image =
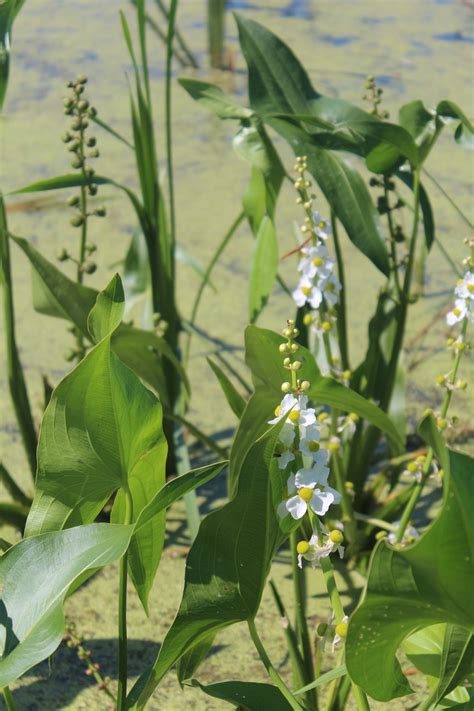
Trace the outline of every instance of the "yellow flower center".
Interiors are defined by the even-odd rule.
[[[312,453],[319,451],[320,447],[320,443],[315,440],[310,440],[312,441],[309,441],[307,446],[310,452],[314,452]]]
[[[461,310],[459,308],[455,307],[453,310],[453,313],[457,316],[459,316],[461,314]]]
[[[297,553],[301,555],[305,555],[309,550],[310,548],[310,544],[306,541],[299,541],[297,545]]]
[[[311,499],[313,495],[313,490],[308,487],[304,487],[300,489],[298,493],[301,499],[305,501],[305,502],[309,502]]]
[[[330,532],[329,537],[332,542],[337,545],[339,545],[343,542],[344,538],[342,532],[336,529],[335,529]]]
[[[456,284],[457,286],[461,286],[463,283],[463,279],[460,278],[456,280]]]
[[[317,267],[321,266],[323,264],[323,260],[321,258],[317,257],[314,257],[312,261],[313,265]]]
[[[288,416],[291,421],[295,423],[299,421],[300,415],[300,414],[299,410],[292,410]]]
[[[327,292],[334,292],[334,290],[335,288],[333,283],[328,283],[325,288]]]
[[[281,405],[279,405],[275,408],[274,413],[277,418],[280,414],[281,410]]]
[[[474,284],[468,284],[467,287],[467,291],[468,289],[469,293],[474,293]]]
[[[342,638],[346,638],[347,635],[348,625],[347,623],[341,622],[336,626],[335,631],[338,636]]]
[[[318,223],[318,227],[321,229],[323,229],[327,227],[327,223],[323,220]]]
[[[311,293],[311,287],[305,286],[304,288],[303,286],[301,290],[304,295],[307,296]]]

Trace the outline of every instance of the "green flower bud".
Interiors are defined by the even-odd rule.
[[[83,99],[84,100],[79,101],[77,107],[79,110],[79,111],[83,112],[87,110],[89,107],[89,103],[87,100]]]
[[[74,227],[79,227],[83,225],[84,221],[84,216],[80,214],[78,214],[73,216],[70,220],[70,224]]]
[[[90,158],[98,158],[100,154],[98,148],[93,148],[88,154]]]
[[[324,622],[321,623],[317,625],[316,631],[319,637],[324,637],[328,629],[328,624]]]
[[[98,186],[95,184],[90,184],[88,190],[89,188],[89,193],[91,196],[95,196],[96,195],[98,190]]]
[[[61,139],[64,143],[67,143],[71,141],[73,137],[68,131],[67,131],[62,134]]]
[[[291,389],[291,384],[288,382],[283,382],[281,386],[281,391],[284,393],[288,393]]]
[[[96,138],[92,136],[87,139],[87,146],[90,147],[94,147],[96,144]]]
[[[86,84],[88,80],[87,76],[81,74],[76,77],[76,79],[77,83],[82,84]]]
[[[72,207],[75,207],[79,205],[80,201],[80,200],[79,196],[75,195],[73,196],[72,196],[67,200],[67,204]]]
[[[96,271],[97,267],[97,265],[93,262],[87,262],[82,266],[82,271],[86,273],[87,274],[92,274]]]
[[[83,163],[82,159],[78,157],[76,157],[71,161],[71,165],[74,169],[78,169],[82,167]]]
[[[95,210],[95,215],[99,217],[105,217],[106,213],[106,208],[105,206],[101,206],[96,209]]]
[[[58,261],[62,262],[68,260],[69,258],[69,254],[65,248],[64,248],[58,252],[57,257]]]

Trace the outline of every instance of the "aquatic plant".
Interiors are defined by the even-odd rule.
[[[101,705],[107,696],[118,711],[144,709],[153,698],[160,704],[160,682],[174,666],[179,681],[215,699],[247,710],[341,711],[351,699],[360,711],[370,709],[371,699],[393,705],[393,699],[415,693],[397,656],[400,650],[425,679],[415,690],[419,709],[468,708],[473,705],[474,613],[471,588],[474,551],[472,457],[447,447],[446,436],[457,421],[451,410],[455,392],[465,391],[464,360],[471,350],[470,331],[474,317],[474,241],[466,238],[467,253],[446,317],[448,365],[435,381],[443,394],[441,405],[425,409],[415,431],[409,433],[403,411],[404,392],[402,355],[409,307],[421,295],[424,260],[436,238],[433,211],[421,179],[425,160],[447,120],[456,120],[455,138],[463,142],[474,130],[458,106],[444,100],[432,112],[416,101],[401,107],[399,124],[389,122],[375,78],[368,77],[365,90],[370,111],[319,94],[289,48],[262,26],[238,16],[241,45],[248,64],[250,108],[241,106],[215,86],[186,78],[180,82],[191,95],[222,118],[239,122],[234,149],[252,165],[243,207],[206,268],[184,333],[175,292],[177,241],[171,122],[172,64],[177,2],[168,8],[165,96],[167,189],[160,184],[147,51],[145,2],[137,0],[138,53],[125,15],[121,23],[134,75],[130,94],[132,142],[115,132],[88,102],[83,75],[70,82],[63,108],[71,124],[63,137],[76,172],[35,183],[17,192],[77,189],[68,199],[72,226],[79,236],[77,257],[65,246],[58,257],[76,264],[75,279],[70,279],[26,240],[10,231],[0,199],[0,263],[10,391],[34,483],[34,497],[30,500],[1,463],[0,476],[15,503],[0,505],[0,516],[25,534],[15,544],[0,538],[0,688],[9,711],[16,707],[11,685],[65,641],[97,682]],[[220,256],[245,218],[256,243],[250,270],[245,358],[252,385],[221,354],[209,363],[238,422],[229,455],[186,419],[189,388],[186,369],[201,298]],[[16,244],[32,265],[35,310],[68,321],[75,340],[68,373],[49,393],[37,438],[16,341],[10,250]],[[164,545],[167,509],[183,496],[187,500],[191,545],[186,560],[182,601],[151,665],[131,684],[128,662],[128,580],[132,582],[146,616]],[[89,219],[106,216],[105,208],[90,201],[104,184],[126,192],[141,228],[133,238],[123,268],[127,277],[140,275],[140,288],[153,316],[147,330],[127,321],[126,290],[118,273],[100,293],[83,282],[95,269],[95,245],[89,241]],[[64,617],[64,600],[104,566],[118,562],[117,615],[117,684],[102,672],[76,625]],[[346,259],[341,228],[385,279],[368,325],[369,345],[363,361],[353,368],[348,337]],[[242,622],[268,675],[268,683],[232,679],[203,685],[197,677],[219,632]],[[97,139],[87,132],[93,122],[135,152],[139,191],[97,173],[89,161],[98,157]],[[275,213],[284,179],[291,179],[301,220],[296,246],[283,259],[294,260],[293,283],[288,287],[279,274],[279,251]],[[258,631],[261,601],[267,583],[282,622],[282,649],[286,649],[292,679],[272,660]],[[193,498],[195,489],[227,470],[228,500],[200,521]],[[255,325],[278,281],[290,315],[279,334]],[[220,457],[218,462],[190,470],[181,426],[186,425]],[[293,589],[291,611],[270,574],[278,556],[287,554]],[[339,577],[354,568],[366,578],[358,604],[345,605]],[[329,613],[326,617],[306,593],[309,575],[319,575]],[[275,129],[294,150],[296,157],[292,173],[278,155],[271,136]],[[363,158],[377,194],[377,209],[362,175],[339,152]],[[426,492],[439,495],[437,514],[420,517],[418,506]],[[329,202],[330,217],[316,210],[316,183]],[[408,237],[398,216],[411,203],[412,221]],[[418,246],[423,221],[423,250]]]

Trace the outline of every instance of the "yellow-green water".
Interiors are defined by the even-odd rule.
[[[273,1],[234,4],[236,9],[274,30],[295,49],[319,91],[359,103],[366,74],[375,74],[385,91],[384,100],[393,117],[399,105],[420,97],[429,107],[444,99],[456,100],[471,116],[473,43],[472,10],[462,1],[402,0],[348,0],[292,3]],[[26,4],[14,28],[11,80],[4,115],[0,120],[0,189],[5,193],[29,182],[68,171],[68,157],[59,137],[67,123],[61,109],[65,82],[79,72],[89,75],[88,93],[104,120],[126,135],[130,135],[126,75],[129,70],[117,11],[127,3],[37,0]],[[174,142],[179,244],[205,264],[238,212],[249,168],[232,153],[233,123],[223,123],[195,105],[178,86],[174,86]],[[42,372],[56,382],[67,370],[62,354],[71,344],[64,324],[32,312],[29,269],[22,254],[13,249],[17,336],[37,422],[41,417]],[[206,292],[198,325],[233,348],[235,362],[242,357],[243,331],[247,322],[248,272],[253,246],[249,230],[242,226],[215,272],[214,281],[219,293]],[[170,535],[151,601],[152,616],[147,620],[132,597],[130,617],[131,671],[135,675],[151,657],[177,609],[183,580],[183,559],[175,555],[186,543],[181,505],[170,511]],[[55,659],[51,679],[45,663],[13,687],[20,709],[107,709],[105,699],[73,663],[73,653],[63,649]],[[106,672],[114,676],[117,570],[113,566],[93,579],[67,603],[67,610],[91,644]],[[50,259],[64,246],[73,249],[75,234],[69,224],[69,210],[62,205],[66,195],[56,193],[47,202],[8,198],[10,229],[30,239]],[[226,14],[228,45],[238,70],[231,75],[206,70],[205,3],[187,0],[179,8],[178,24],[203,67],[194,75],[217,82],[246,101],[246,77],[231,13]],[[108,218],[94,225],[92,237],[98,244],[98,270],[88,283],[103,286],[122,257],[135,226],[135,216],[123,195],[101,188],[101,194],[108,207]],[[190,369],[193,397],[189,418],[208,433],[227,433],[236,424],[205,361],[208,348],[195,340]],[[375,269],[345,240],[348,274],[348,306],[354,364],[366,349],[366,325],[380,279]],[[440,318],[430,328],[419,353],[413,353],[406,361],[421,357],[422,365],[408,372],[409,413],[414,417],[441,397],[433,384],[434,375],[449,368],[445,345],[446,327]],[[215,651],[198,675],[203,682],[233,678],[262,680],[266,677],[249,643],[245,626],[240,625],[219,635]],[[472,156],[453,142],[451,128],[447,128],[426,166],[472,218]],[[448,303],[455,277],[435,246],[428,264],[425,297],[412,308],[408,328],[409,340]],[[0,458],[27,487],[29,480],[7,392],[4,365],[0,367]],[[438,235],[456,263],[465,255],[466,227],[435,187],[426,180],[433,204]],[[100,151],[99,171],[129,185],[135,186],[133,156],[129,149],[98,131]],[[181,692],[172,674],[167,675],[150,708],[171,711],[180,708],[219,709],[225,706],[192,689]],[[164,49],[150,33],[149,42],[153,74],[154,108],[160,147],[163,157]],[[294,224],[299,218],[291,189],[285,187],[278,208],[278,233],[282,254],[294,247]],[[277,664],[285,664],[281,634],[269,595],[265,595],[259,626]],[[286,296],[276,290],[259,324],[277,330],[294,309]],[[200,279],[186,266],[180,264],[178,298],[183,314],[187,317]],[[320,578],[312,579],[310,613],[315,621],[327,615]],[[275,565],[275,576],[289,605],[291,600],[289,569],[284,561]],[[467,427],[469,398],[465,397],[453,406]],[[280,269],[290,284],[294,281],[294,265],[287,260]],[[289,169],[293,161],[284,144],[276,142]],[[202,502],[214,498],[222,488],[207,487]],[[0,341],[0,363],[5,364],[4,342]]]

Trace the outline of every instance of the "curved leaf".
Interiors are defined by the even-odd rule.
[[[251,323],[255,322],[267,302],[275,281],[278,270],[278,246],[274,223],[268,216],[264,216],[261,222],[256,236],[256,240],[251,269],[249,284],[249,319]]]
[[[2,593],[0,608],[0,687],[5,687],[23,674],[29,669],[52,654],[61,642],[64,626],[63,601],[69,589],[76,579],[88,571],[95,570],[120,558],[128,548],[133,528],[129,526],[102,524],[93,524],[50,533],[26,539],[13,546],[0,557],[0,586]]]
[[[346,645],[346,663],[351,678],[376,700],[386,701],[412,692],[395,656],[397,649],[405,638],[418,629],[439,623],[450,623],[473,633],[474,629],[474,600],[472,594],[472,566],[474,558],[474,528],[471,514],[474,504],[474,489],[472,485],[473,459],[450,451],[451,473],[445,472],[446,487],[442,511],[427,532],[414,544],[405,550],[398,550],[381,541],[372,554],[365,600],[351,618]]]
[[[37,491],[28,518],[26,532],[28,536],[94,521],[111,495],[118,490],[111,519],[120,523],[123,519],[122,488],[128,488],[132,495],[134,520],[164,483],[167,447],[162,428],[162,411],[160,403],[131,370],[125,366],[111,350],[110,333],[65,377],[54,391],[43,418],[38,449]],[[129,558],[131,575],[145,608],[149,590],[157,568],[164,539],[164,518],[162,514],[149,521],[148,530],[141,530],[133,536]],[[102,333],[105,329],[96,312],[95,322]],[[102,302],[108,298],[102,294]]]
[[[233,706],[244,711],[261,711],[264,709],[270,709],[273,711],[291,711],[292,708],[278,688],[269,684],[243,681],[232,681],[220,682],[206,685],[202,684],[197,680],[193,678],[192,685],[198,687],[209,696],[229,702]]]
[[[246,402],[220,367],[209,358],[207,358],[209,365],[216,376],[223,391],[229,405],[236,416],[240,419],[242,413],[245,408]]]
[[[91,310],[88,317],[88,329],[93,339],[96,343],[110,335],[115,331],[121,322],[124,313],[125,301],[123,286],[119,275],[115,274],[111,281],[105,289],[98,294],[95,305]]]
[[[187,92],[190,96],[221,119],[237,119],[244,120],[248,119],[253,115],[253,111],[238,104],[233,97],[227,94],[219,87],[210,83],[198,80],[186,78],[179,78],[178,82]]]
[[[131,692],[127,701],[128,707],[142,708],[170,667],[195,646],[209,639],[210,635],[231,624],[253,618],[257,613],[265,581],[275,549],[282,539],[273,503],[269,471],[275,445],[283,422],[279,423],[252,446],[244,460],[236,497],[218,511],[204,519],[186,561],[185,584],[182,601],[176,617],[164,640],[152,670],[141,678]]]

